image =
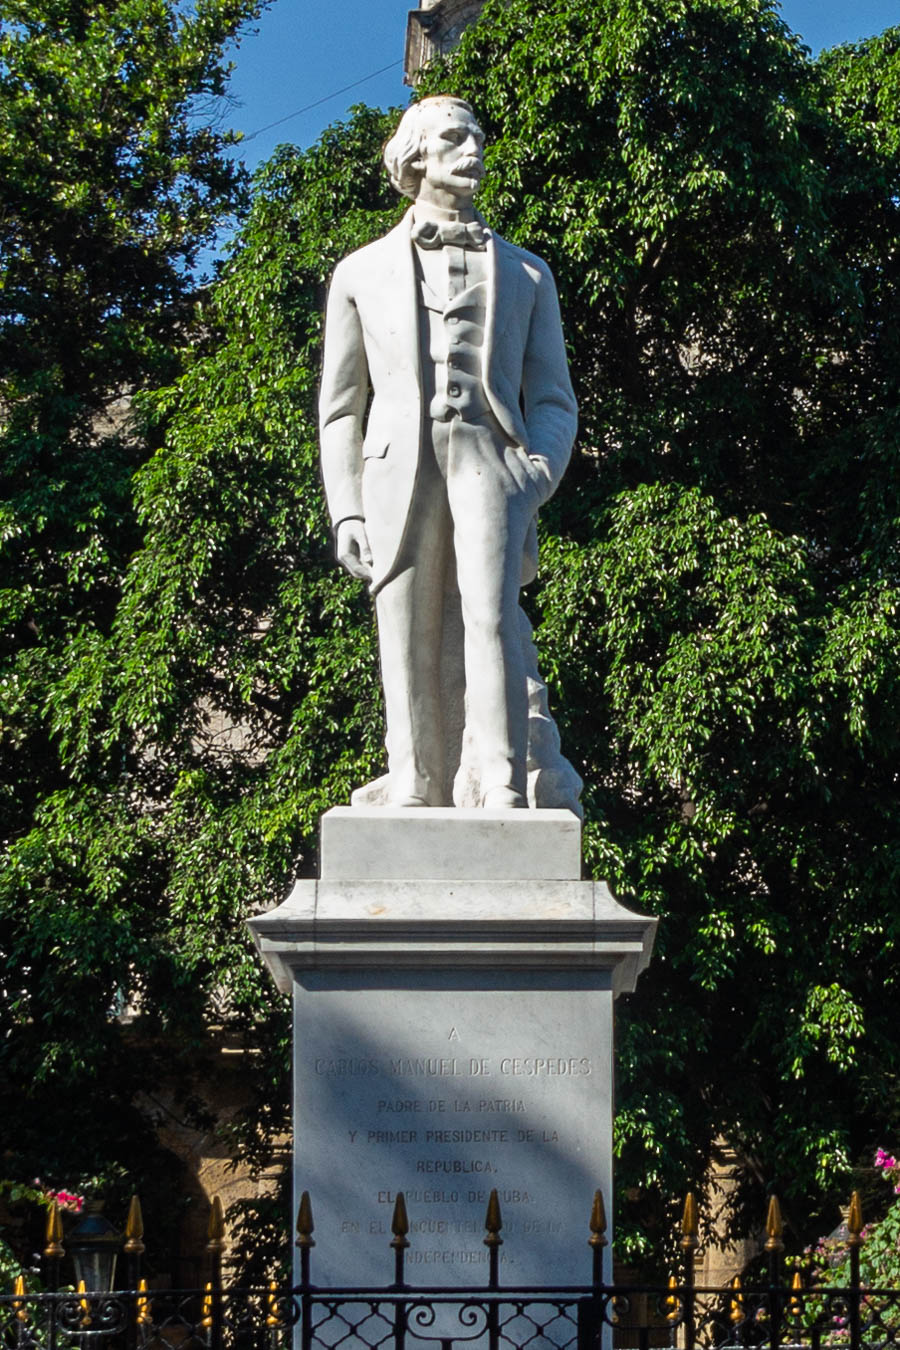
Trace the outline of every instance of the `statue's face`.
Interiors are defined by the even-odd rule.
[[[433,103],[424,110],[421,153],[423,175],[418,194],[420,198],[441,201],[452,200],[460,205],[469,205],[484,175],[482,152],[485,137],[471,113],[460,105]]]

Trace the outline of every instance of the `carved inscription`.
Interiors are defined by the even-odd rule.
[[[409,977],[415,988],[398,987],[376,973],[333,993],[329,979],[297,997],[295,1048],[295,1184],[298,1195],[309,1188],[316,1218],[315,1280],[323,1285],[382,1284],[393,1263],[392,1219],[399,1193],[405,1196],[409,1225],[405,1264],[412,1285],[482,1285],[491,1251],[483,1245],[488,1197],[496,1189],[502,1215],[502,1280],[507,1286],[588,1281],[592,1265],[588,1223],[595,1188],[611,1193],[610,1127],[611,991],[582,990],[578,971],[549,980],[510,978],[511,989],[495,990],[481,973],[464,977],[461,990],[439,971]]]
[[[407,1255],[411,1265],[481,1265],[488,1255],[479,1245],[455,1246],[455,1240],[475,1239],[482,1233],[482,1213],[491,1189],[497,1188],[507,1234],[554,1235],[562,1225],[537,1213],[536,1197],[522,1184],[561,1141],[558,1129],[529,1123],[528,1081],[589,1078],[595,1071],[591,1057],[541,1054],[474,1056],[454,1053],[435,1055],[317,1057],[313,1069],[317,1077],[378,1079],[385,1089],[373,1101],[371,1088],[361,1095],[359,1109],[377,1118],[363,1121],[347,1132],[351,1147],[373,1151],[371,1201],[386,1218],[341,1225],[344,1232],[386,1233],[397,1191],[377,1185],[399,1167],[408,1180],[403,1191],[408,1205],[432,1212],[412,1219],[410,1233],[450,1240],[444,1247],[414,1246]],[[542,1104],[537,1116],[545,1118],[548,1086],[540,1089]],[[456,1026],[443,1033],[448,1042],[461,1042]],[[449,1209],[450,1214],[435,1213],[435,1207]]]
[[[314,1065],[316,1075],[364,1075],[383,1074],[396,1077],[450,1077],[461,1076],[486,1077],[495,1075],[520,1077],[587,1076],[593,1072],[592,1060],[587,1057],[556,1057],[534,1056],[465,1059],[453,1057],[405,1057],[382,1060],[375,1058],[316,1058]]]

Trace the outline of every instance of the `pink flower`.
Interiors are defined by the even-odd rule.
[[[48,1190],[45,1193],[52,1202],[54,1199],[61,1208],[77,1213],[81,1211],[84,1203],[84,1198],[73,1193],[63,1190],[56,1191]]]

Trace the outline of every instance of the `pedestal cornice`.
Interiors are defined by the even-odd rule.
[[[397,967],[437,968],[608,969],[614,993],[630,992],[649,960],[657,919],[633,912],[616,902],[603,882],[579,881],[417,881],[372,881],[299,881],[280,907],[248,921],[256,946],[282,992],[290,992],[294,971],[314,969]]]

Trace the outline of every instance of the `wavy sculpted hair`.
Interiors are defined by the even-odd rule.
[[[467,101],[451,96],[439,95],[423,99],[405,111],[394,134],[384,146],[383,158],[392,186],[403,195],[415,200],[422,177],[420,159],[423,135],[421,123],[423,110],[437,103],[451,104],[464,108],[474,117],[474,111]]]

